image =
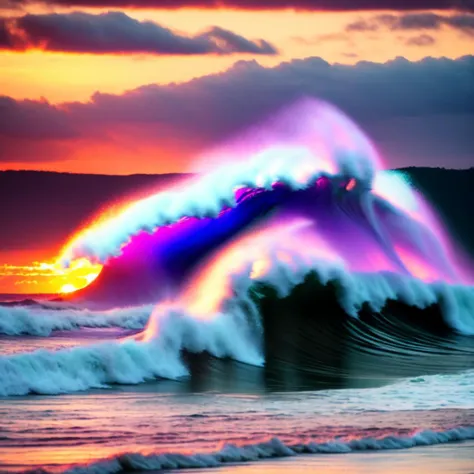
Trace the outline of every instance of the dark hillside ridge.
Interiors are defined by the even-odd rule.
[[[474,257],[474,168],[463,170],[455,170],[439,168],[423,168],[411,167],[400,170],[409,174],[413,186],[421,192],[438,214],[453,239],[461,244],[470,255]]]
[[[167,184],[187,176],[178,174],[115,176],[26,171],[6,171],[0,173],[0,250],[34,248],[50,248],[64,243],[79,227],[97,214],[100,209],[144,188],[158,189]]]
[[[64,243],[75,231],[108,204],[113,203],[143,189],[156,189],[189,176],[181,174],[116,176],[27,171],[6,171],[0,173],[0,250],[15,250],[58,247]],[[413,167],[403,169],[409,176],[414,186],[422,192],[438,213],[454,238],[462,243],[463,248],[474,256],[474,219],[471,215],[474,211],[474,168],[467,170],[454,170],[438,168],[419,168]]]

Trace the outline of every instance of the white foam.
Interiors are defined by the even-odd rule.
[[[91,227],[77,237],[66,249],[63,260],[65,264],[76,258],[86,257],[90,260],[104,262],[111,257],[119,255],[121,247],[142,230],[152,232],[158,227],[174,223],[187,216],[202,217],[216,217],[224,206],[235,206],[235,189],[244,186],[252,188],[270,188],[274,182],[281,181],[296,189],[306,187],[321,175],[353,177],[364,183],[369,187],[378,167],[378,157],[374,148],[358,127],[339,110],[323,102],[308,99],[295,105],[281,115],[280,119],[272,120],[268,128],[262,128],[263,132],[252,134],[241,140],[245,145],[233,143],[215,150],[211,155],[219,157],[219,164],[206,174],[190,182],[132,203],[117,215]],[[209,154],[204,161],[211,162],[213,157]]]
[[[128,329],[142,329],[146,324],[153,309],[152,305],[138,307],[122,308],[105,311],[94,311],[83,309],[48,309],[29,307],[0,307],[0,334],[9,335],[21,335],[48,336],[54,331],[68,331],[83,328],[103,328],[116,327]]]
[[[111,384],[135,384],[159,378],[175,379],[189,375],[179,353],[184,349],[197,353],[206,351],[217,357],[227,357],[259,366],[264,363],[261,348],[259,317],[256,307],[249,298],[249,290],[255,281],[251,277],[252,265],[243,267],[237,274],[228,274],[231,296],[223,299],[217,313],[205,316],[190,314],[186,308],[166,305],[158,306],[150,318],[142,340],[126,340],[50,352],[43,350],[30,353],[0,357],[0,395],[23,395],[29,393],[65,393],[101,387]],[[358,310],[366,303],[375,311],[380,311],[388,299],[397,300],[423,309],[433,304],[439,304],[447,321],[458,331],[467,334],[474,334],[474,288],[436,283],[427,284],[411,277],[391,273],[353,274],[347,272],[342,264],[312,259],[308,253],[308,260],[297,265],[284,264],[278,259],[272,260],[272,267],[259,279],[273,285],[281,297],[286,296],[294,286],[302,282],[310,270],[315,271],[323,284],[336,279],[340,285],[339,297],[341,304],[350,316],[357,317]],[[11,332],[45,334],[55,329],[69,329],[83,325],[110,326],[120,324],[128,327],[143,324],[150,309],[138,308],[136,314],[125,309],[104,314],[96,314],[67,310],[63,315],[58,311],[52,315],[50,311],[45,311],[45,318],[33,315],[26,310],[18,309],[16,323],[12,312],[0,325]]]
[[[427,283],[412,276],[390,272],[364,273],[348,271],[344,263],[340,260],[329,261],[320,257],[317,246],[305,246],[304,254],[297,248],[278,243],[273,248],[270,241],[265,241],[266,249],[259,247],[253,239],[250,243],[253,249],[244,247],[239,253],[240,267],[237,272],[219,275],[219,284],[227,286],[227,290],[223,292],[233,304],[229,305],[229,301],[218,302],[215,306],[248,308],[253,303],[249,298],[249,290],[256,281],[267,283],[276,289],[279,297],[285,298],[297,284],[301,284],[310,272],[315,272],[320,282],[324,285],[331,281],[337,281],[339,302],[349,316],[356,317],[365,303],[375,312],[380,312],[389,300],[397,301],[416,308],[424,309],[438,304],[447,325],[457,332],[464,335],[474,335],[474,287],[465,285],[454,285],[439,281]],[[255,252],[267,262],[264,274],[254,278],[255,260]],[[289,261],[282,262],[278,257],[278,250],[283,248]],[[319,304],[316,299],[313,304]]]
[[[474,439],[474,427],[457,427],[443,431],[420,430],[410,436],[389,436],[382,438],[367,438],[348,440],[337,439],[322,443],[311,442],[294,445],[287,445],[278,438],[274,438],[267,442],[239,446],[232,444],[225,444],[221,450],[209,453],[184,454],[176,453],[148,454],[132,453],[122,454],[111,459],[95,462],[88,465],[76,466],[63,471],[68,474],[106,474],[135,471],[149,471],[220,467],[230,464],[252,462],[265,459],[295,456],[303,454],[342,454],[361,451],[405,449],[421,446],[426,446]]]
[[[4,356],[0,356],[0,396],[23,395],[30,393],[47,394],[67,393],[103,387],[113,384],[137,384],[161,378],[176,379],[188,375],[188,371],[181,359],[181,350],[196,352],[207,351],[217,357],[228,357],[254,365],[261,365],[263,360],[258,347],[252,344],[245,326],[238,316],[227,315],[208,321],[201,321],[170,310],[159,319],[160,330],[159,335],[148,341],[140,342],[130,339],[55,351],[38,350],[33,352]]]
[[[0,357],[0,395],[22,395],[30,393],[65,393],[106,386],[110,384],[136,384],[159,378],[175,379],[188,375],[188,371],[181,359],[180,353],[183,349],[197,353],[206,351],[217,357],[227,357],[250,364],[259,365],[264,364],[258,323],[249,316],[249,305],[248,290],[252,281],[240,274],[240,280],[233,278],[235,295],[225,302],[226,312],[217,313],[204,319],[188,314],[183,309],[167,306],[159,306],[152,316],[141,340],[127,340],[49,352],[41,350],[30,353]],[[437,302],[458,330],[472,331],[472,320],[474,312],[474,289],[437,284],[425,284],[409,277],[391,274],[350,274],[336,266],[319,266],[317,271],[323,283],[335,278],[341,283],[341,302],[350,315],[357,318],[357,311],[365,301],[376,310],[380,310],[387,299],[397,300],[422,308]],[[274,266],[265,278],[277,288],[281,296],[285,295],[308,274],[299,267],[280,266]]]

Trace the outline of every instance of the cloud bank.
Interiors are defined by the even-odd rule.
[[[230,31],[215,26],[200,34],[192,37],[182,35],[151,21],[138,21],[121,12],[109,12],[96,15],[80,12],[61,14],[57,13],[45,14],[27,14],[18,18],[0,19],[0,49],[18,50],[37,49],[58,52],[101,54],[123,54],[127,53],[165,55],[205,55],[209,54],[226,55],[240,53],[259,55],[270,55],[277,54],[277,50],[274,46],[262,39],[250,40]]]
[[[394,31],[433,30],[438,30],[443,27],[447,27],[461,32],[474,37],[474,14],[464,13],[449,15],[441,15],[430,12],[418,12],[416,13],[408,13],[399,15],[389,14],[377,15],[370,19],[361,19],[347,25],[346,32],[367,32],[376,31],[381,28],[385,28]]]
[[[73,148],[75,160],[90,154],[86,147],[101,145],[105,151],[96,158],[106,160],[105,156],[114,156],[114,163],[129,159],[132,172],[141,172],[140,163],[148,159],[153,161],[156,172],[188,170],[193,157],[202,150],[258,122],[280,108],[303,96],[322,98],[336,105],[357,121],[375,139],[392,166],[419,165],[458,167],[472,166],[474,143],[474,55],[455,60],[427,58],[416,63],[401,58],[382,64],[361,62],[354,66],[331,65],[319,58],[296,60],[268,69],[253,61],[240,61],[226,72],[202,77],[182,84],[147,85],[119,95],[95,93],[87,103],[72,102],[55,105],[43,101],[17,100],[6,97],[0,98],[0,162],[42,162],[54,153],[55,159],[68,159]],[[111,164],[109,173],[116,172]]]

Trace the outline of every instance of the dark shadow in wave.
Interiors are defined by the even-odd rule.
[[[258,301],[264,325],[265,367],[261,368],[249,366],[232,361],[215,359],[207,354],[184,354],[192,375],[185,383],[191,391],[255,392],[270,391],[289,391],[371,387],[384,385],[398,379],[466,370],[474,368],[474,338],[453,334],[444,321],[439,305],[434,305],[425,309],[415,308],[396,301],[389,301],[380,313],[376,313],[367,306],[362,307],[358,319],[348,316],[338,302],[338,282],[331,282],[324,287],[315,276],[309,275],[305,282],[295,287],[287,298],[278,298],[272,287],[262,286],[258,290],[261,296]]]

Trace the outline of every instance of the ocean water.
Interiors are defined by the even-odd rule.
[[[0,472],[17,472],[38,469],[47,472],[134,472],[192,468],[217,468],[226,472],[242,470],[273,472],[289,469],[293,472],[311,472],[323,466],[328,472],[360,472],[400,472],[380,467],[396,458],[416,472],[471,472],[474,467],[472,451],[464,449],[464,443],[471,447],[474,439],[474,347],[470,338],[437,337],[428,344],[417,341],[417,351],[405,359],[405,349],[382,357],[382,350],[344,349],[343,362],[340,357],[324,358],[319,351],[300,347],[301,353],[284,351],[265,368],[200,354],[183,355],[190,370],[188,376],[171,380],[156,380],[138,384],[111,385],[69,393],[60,384],[54,395],[35,394],[0,397]],[[119,328],[83,328],[42,337],[28,336],[3,336],[0,340],[0,357],[4,389],[9,357],[61,353],[75,347],[102,346],[120,338],[126,338],[138,331]],[[383,454],[386,450],[414,450],[402,457]],[[60,362],[48,369],[54,373],[63,370]],[[437,454],[439,446],[445,444],[456,446]],[[239,463],[251,463],[249,467],[236,468]],[[273,458],[286,458],[277,462]]]

